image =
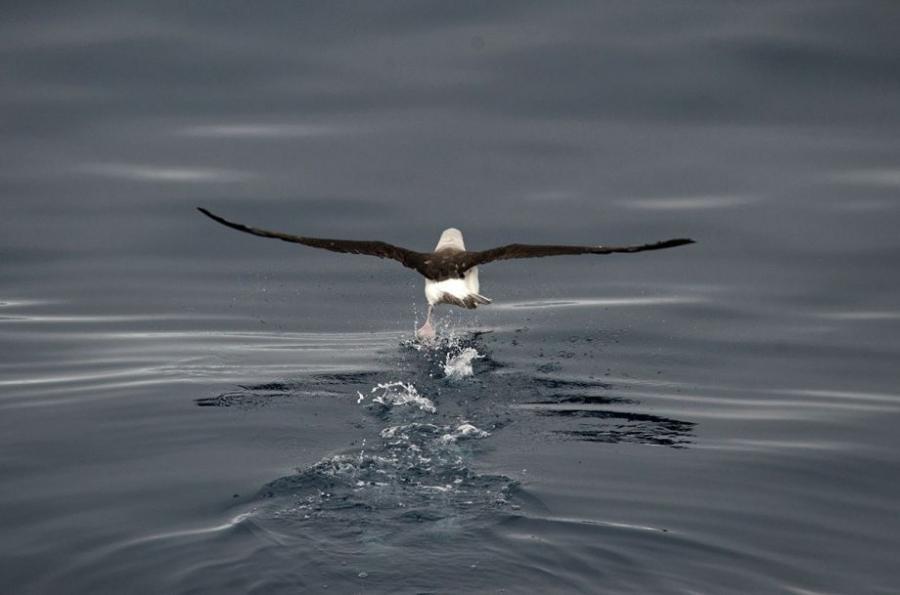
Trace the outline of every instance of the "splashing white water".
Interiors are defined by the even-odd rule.
[[[461,439],[478,438],[478,439],[488,437],[490,434],[486,431],[482,430],[471,424],[466,422],[461,424],[454,431],[443,434],[440,438],[440,441],[445,444],[449,444],[454,443]]]
[[[436,413],[436,408],[433,402],[429,399],[419,394],[417,390],[413,384],[400,381],[382,383],[377,385],[371,389],[370,393],[381,393],[371,399],[374,402],[389,407],[404,405],[413,405],[424,411],[431,413]],[[357,402],[360,403],[365,400],[365,394],[358,392],[358,398]]]
[[[462,439],[479,439],[489,437],[490,433],[481,429],[470,423],[463,422],[455,428],[449,425],[438,425],[427,423],[415,423],[386,427],[380,433],[381,437],[388,440],[398,440],[409,443],[412,435],[436,437],[438,443],[446,445],[454,443]]]
[[[443,368],[446,377],[452,379],[458,379],[470,376],[474,373],[472,363],[474,359],[478,359],[484,357],[474,348],[468,347],[455,354],[447,354]]]

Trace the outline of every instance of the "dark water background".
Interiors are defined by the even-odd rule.
[[[718,2],[4,3],[0,29],[0,528],[0,589],[5,593],[519,592],[884,594],[900,592],[900,438],[898,263],[900,244],[900,9],[896,2]],[[687,236],[697,245],[658,253],[509,262],[482,268],[482,292],[496,303],[473,313],[440,309],[444,340],[434,351],[409,342],[424,305],[420,278],[392,262],[333,254],[239,235],[197,215],[195,204],[259,226],[327,237],[384,239],[424,251],[448,224],[462,228],[471,249],[513,242],[629,243]]]

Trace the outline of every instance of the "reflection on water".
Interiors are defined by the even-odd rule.
[[[475,460],[491,446],[491,438],[509,424],[525,424],[536,434],[557,433],[588,442],[617,442],[685,447],[694,424],[644,414],[583,409],[538,409],[528,403],[511,410],[494,403],[472,403],[490,395],[531,388],[541,399],[569,398],[604,399],[589,394],[614,390],[610,383],[546,376],[546,370],[534,375],[511,371],[493,358],[480,333],[448,335],[429,347],[406,341],[396,354],[404,363],[400,372],[312,375],[305,379],[251,385],[211,398],[196,399],[199,406],[252,407],[274,403],[273,399],[301,399],[357,389],[355,403],[367,416],[359,428],[364,436],[356,448],[346,448],[266,484],[245,505],[250,511],[239,517],[290,550],[299,536],[314,535],[319,557],[342,556],[348,538],[361,541],[365,550],[405,547],[408,540],[421,533],[440,535],[442,542],[467,540],[470,532],[496,542],[513,520],[531,515],[546,517],[548,508],[517,479],[501,473],[479,471]],[[328,569],[305,566],[303,584],[323,586],[333,579]],[[373,588],[389,577],[382,566],[363,567],[356,575]],[[521,418],[516,412],[575,419],[564,429],[547,427],[537,418]],[[608,523],[626,530],[667,530]],[[490,572],[503,572],[504,560],[491,562]],[[612,398],[606,402],[635,405],[634,401]],[[588,430],[582,422],[589,417],[595,424]],[[473,561],[468,569],[478,569],[479,561]]]
[[[699,381],[695,372],[682,379],[651,367],[636,375],[628,373],[629,347],[618,332],[574,330],[566,320],[581,320],[576,309],[555,328],[449,332],[436,347],[426,348],[395,333],[324,333],[174,330],[168,327],[126,331],[119,327],[139,323],[110,317],[53,328],[38,320],[8,322],[14,334],[52,351],[72,341],[82,346],[78,358],[67,356],[65,368],[12,366],[3,403],[7,411],[106,410],[123,402],[122,391],[168,387],[179,396],[167,402],[153,396],[141,412],[156,422],[141,425],[144,438],[196,476],[244,476],[239,459],[253,466],[277,454],[282,463],[235,490],[214,479],[210,492],[220,509],[205,523],[190,515],[175,523],[162,521],[151,529],[107,537],[47,575],[40,584],[51,590],[61,584],[77,591],[103,591],[129,577],[156,590],[185,593],[195,589],[289,591],[298,587],[387,590],[403,575],[423,589],[451,583],[475,592],[500,580],[521,585],[521,567],[546,564],[554,570],[526,578],[533,587],[590,590],[599,567],[613,592],[628,588],[627,568],[640,568],[638,584],[667,590],[675,575],[700,589],[737,580],[759,591],[781,591],[804,575],[806,564],[758,554],[747,543],[767,542],[772,531],[790,543],[798,534],[791,521],[809,529],[833,523],[834,508],[849,498],[878,519],[893,505],[889,488],[864,503],[851,492],[808,509],[802,519],[744,498],[747,482],[776,481],[805,498],[833,484],[833,474],[864,482],[851,457],[888,461],[876,433],[869,444],[825,433],[817,428],[871,426],[871,415],[897,415],[900,401],[892,393]],[[219,463],[209,451],[239,436],[251,446],[283,426],[283,434],[263,452],[252,456],[233,445]],[[708,464],[743,468],[747,479],[707,478],[708,487],[672,473],[696,474]],[[153,465],[142,464],[146,476],[129,474],[135,487],[165,499],[169,486]],[[124,424],[91,440],[121,445],[134,426]],[[834,468],[792,485],[791,478],[825,459]],[[65,488],[77,508],[90,506],[76,490],[83,477]],[[178,317],[144,316],[144,324],[182,325]],[[748,513],[764,531],[756,538],[744,524]],[[161,575],[152,569],[182,565],[183,572]],[[730,495],[708,510],[710,493]],[[117,450],[88,450],[103,461]],[[692,314],[694,302],[668,306]],[[120,462],[130,466],[142,456],[133,452]],[[120,506],[143,508],[143,496]],[[92,448],[73,438],[68,449]],[[189,415],[183,405],[193,400],[197,414]],[[710,561],[733,571],[711,572]],[[664,335],[641,345],[667,344]],[[742,529],[726,536],[717,527]],[[11,317],[26,311],[10,306]],[[595,512],[600,493],[604,512]]]
[[[5,3],[0,26],[0,102],[5,118],[0,143],[0,551],[0,593],[263,593],[330,592],[893,593],[900,582],[898,395],[900,97],[898,13],[893,2],[634,3],[466,3],[426,0],[372,5],[226,3],[221,11],[196,3]],[[495,262],[480,269],[481,291],[495,302],[474,312],[437,309],[444,333],[458,339],[429,351],[408,340],[424,314],[421,278],[394,263],[270,242],[214,230],[193,209],[201,204],[264,227],[313,236],[383,240],[426,251],[446,226],[461,228],[471,249],[518,243],[628,244],[680,236],[698,240],[690,251]]]

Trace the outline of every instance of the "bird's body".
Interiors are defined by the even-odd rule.
[[[441,271],[432,278],[425,277],[425,294],[430,308],[438,304],[444,303],[469,309],[473,309],[480,305],[492,303],[489,299],[479,294],[480,287],[477,267],[471,267],[460,274],[456,272],[454,264],[466,250],[461,232],[454,228],[449,228],[442,233],[434,252],[431,256],[430,263],[436,271]]]
[[[425,295],[427,300],[430,305],[435,305],[443,303],[457,305],[465,300],[478,294],[477,275],[468,272],[465,279],[448,279],[441,281],[425,280]],[[474,284],[469,281],[473,276],[476,279]]]
[[[343,253],[363,254],[396,260],[408,268],[414,269],[425,277],[425,293],[429,306],[425,324],[416,332],[420,338],[430,338],[434,336],[431,318],[433,307],[438,304],[448,304],[472,310],[479,305],[491,304],[491,300],[481,295],[477,266],[498,260],[579,254],[629,253],[669,248],[694,243],[689,239],[677,239],[649,244],[630,246],[543,245],[511,244],[483,251],[466,251],[461,231],[449,227],[442,234],[433,252],[427,253],[417,252],[380,241],[365,241],[313,238],[264,230],[229,221],[199,207],[202,213],[221,224],[246,233]]]

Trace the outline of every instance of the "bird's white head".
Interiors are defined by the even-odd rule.
[[[435,251],[446,249],[466,250],[465,249],[462,232],[455,228],[448,228],[442,232],[438,243],[435,248]]]

